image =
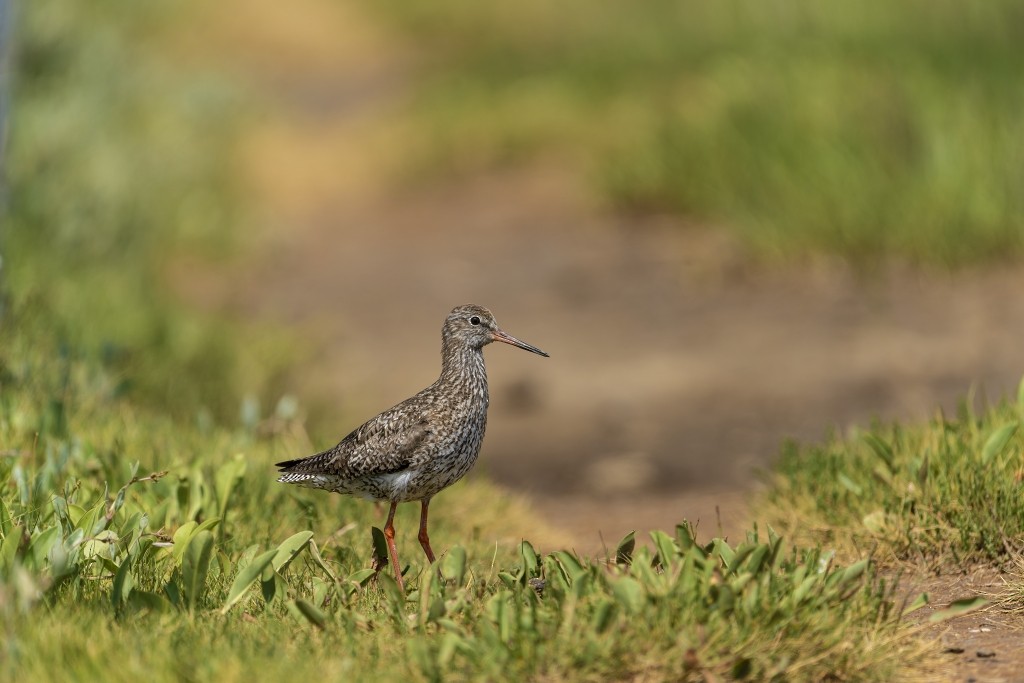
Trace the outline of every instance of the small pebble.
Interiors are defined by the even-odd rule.
[[[997,656],[995,650],[989,650],[978,650],[976,653],[977,657],[982,658],[989,658]]]

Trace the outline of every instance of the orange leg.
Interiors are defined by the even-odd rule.
[[[397,507],[398,502],[391,502],[386,524],[383,530],[385,536],[392,568],[397,582],[401,590],[404,592],[405,588],[394,539],[395,535],[393,520]]]
[[[427,530],[429,498],[422,500],[421,507],[421,511],[420,526],[418,538],[421,545],[428,559],[431,563],[435,562],[435,557],[430,545],[429,538]]]

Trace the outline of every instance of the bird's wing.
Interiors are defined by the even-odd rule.
[[[400,405],[375,417],[352,432],[333,448],[307,458],[277,463],[282,472],[317,474],[331,474],[349,478],[399,472],[408,467],[419,447],[431,437],[432,431],[425,414],[408,410],[407,406]]]

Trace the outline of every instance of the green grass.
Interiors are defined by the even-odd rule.
[[[11,680],[135,679],[144,672],[148,680],[244,680],[273,675],[344,675],[357,681],[393,677],[413,680],[539,678],[598,680],[642,676],[658,680],[713,675],[735,678],[818,680],[830,673],[844,679],[878,680],[894,675],[906,646],[900,619],[903,606],[865,560],[846,567],[833,566],[816,550],[787,549],[772,532],[732,547],[720,540],[698,547],[685,525],[673,536],[656,532],[653,551],[623,543],[616,562],[584,561],[565,551],[538,557],[530,545],[511,542],[529,516],[484,483],[460,485],[437,500],[434,545],[448,548],[439,565],[444,582],[422,561],[411,530],[399,536],[412,593],[404,595],[386,573],[374,581],[369,568],[369,529],[378,514],[365,502],[274,483],[272,461],[311,449],[298,425],[278,414],[276,430],[204,428],[154,414],[109,394],[109,379],[93,364],[46,349],[17,343],[18,332],[3,345],[3,398],[0,408],[0,614],[5,650],[2,669]],[[405,506],[398,526],[413,530],[415,506]],[[40,351],[55,362],[39,365],[30,360]],[[530,579],[546,582],[539,597]]]
[[[652,534],[652,551],[624,538],[613,561],[581,559],[564,550],[540,556],[519,535],[536,525],[522,505],[481,481],[460,484],[437,499],[434,508],[433,545],[446,550],[438,566],[444,581],[425,563],[414,538],[416,506],[403,506],[398,518],[400,554],[408,564],[408,595],[385,573],[374,580],[370,566],[370,526],[380,523],[379,513],[364,501],[276,484],[272,462],[314,450],[288,404],[240,428],[182,419],[119,395],[102,364],[55,339],[39,317],[13,310],[0,330],[0,631],[5,655],[0,666],[10,680],[193,680],[233,681],[274,676],[342,676],[354,680],[481,680],[534,678],[600,680],[640,677],[650,680],[750,679],[755,680],[888,680],[913,663],[918,652],[901,619],[908,606],[865,558],[843,567],[817,549],[787,546],[770,530],[733,546],[719,539],[699,547],[687,526]]]
[[[158,49],[163,36],[181,21],[173,2],[137,3],[122,0],[91,7],[63,0],[45,0],[20,8],[12,35],[16,38],[13,70],[2,243],[3,278],[14,306],[44,311],[55,334],[68,345],[86,349],[106,366],[119,390],[162,409],[191,417],[202,411],[221,421],[237,419],[238,394],[249,391],[269,401],[280,388],[277,334],[249,331],[249,344],[237,344],[239,325],[182,309],[164,276],[174,257],[185,253],[223,259],[236,238],[236,224],[242,214],[232,178],[232,124],[240,115],[240,101],[227,84],[211,74],[182,69]]]
[[[752,530],[742,542],[696,544],[688,525],[652,534],[649,548],[625,538],[612,558],[581,559],[564,550],[540,555],[522,537],[536,533],[537,523],[523,504],[482,480],[467,481],[442,494],[433,505],[433,545],[446,551],[436,568],[427,566],[415,540],[416,506],[402,506],[397,522],[409,593],[403,595],[386,572],[374,579],[370,566],[372,526],[382,521],[375,507],[362,501],[276,484],[272,462],[314,451],[295,401],[275,397],[274,365],[266,369],[245,328],[199,316],[166,293],[162,266],[175,254],[195,250],[216,254],[231,237],[237,201],[222,163],[234,109],[218,87],[161,59],[159,32],[188,24],[188,8],[120,2],[86,12],[69,2],[52,0],[22,6],[10,151],[10,202],[4,209],[4,306],[0,318],[0,671],[9,680],[230,681],[305,678],[452,680],[893,680],[914,665],[921,650],[902,616],[912,608],[865,553],[839,564],[830,550],[879,507],[888,547],[960,548],[961,557],[999,557],[999,545],[986,542],[999,519],[1009,535],[1020,520],[1007,477],[1020,450],[1020,435],[991,437],[998,428],[1020,418],[1012,406],[899,436],[881,434],[869,453],[855,441],[788,453],[775,501],[789,496],[833,526],[824,543],[785,543],[772,529]],[[934,518],[974,531],[960,536],[933,531]],[[875,465],[885,462],[881,487],[853,464]],[[979,496],[995,482],[993,513],[986,522]],[[267,412],[242,396],[251,386],[263,387]],[[915,473],[924,498],[903,495]],[[983,473],[976,480],[961,471],[965,462]],[[901,542],[901,527],[919,534]]]
[[[822,445],[805,447],[791,444],[783,451],[767,502],[768,514],[803,540],[860,549],[876,547],[887,557],[933,565],[980,563],[1006,564],[1021,552],[1020,540],[1024,535],[1024,433],[1019,429],[1024,415],[1024,381],[1018,399],[987,408],[978,415],[966,401],[955,418],[938,415],[930,424],[916,426],[877,426]]]
[[[1024,87],[1019,76],[1024,11],[1012,0],[978,3],[873,0],[851,6],[802,0],[780,4],[745,0],[721,3],[694,2],[522,2],[515,5],[443,0],[432,2],[373,3],[374,8],[419,45],[427,66],[415,113],[423,129],[419,166],[431,178],[443,167],[459,173],[503,165],[555,161],[589,177],[595,193],[621,208],[668,212],[730,229],[767,258],[828,252],[864,266],[888,257],[940,265],[1020,258],[1024,242],[1024,164],[1018,151],[1024,144]]]

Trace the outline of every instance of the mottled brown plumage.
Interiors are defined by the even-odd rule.
[[[546,357],[546,353],[509,335],[498,328],[492,314],[485,307],[470,304],[456,307],[447,317],[442,330],[442,369],[439,379],[426,389],[366,422],[332,448],[310,457],[279,463],[281,475],[277,481],[390,502],[390,508],[385,530],[391,563],[399,584],[403,583],[394,543],[393,517],[398,503],[421,500],[420,542],[429,560],[434,561],[427,531],[427,510],[432,497],[464,476],[473,466],[479,454],[485,430],[489,400],[487,378],[482,348],[493,341],[501,341]]]

